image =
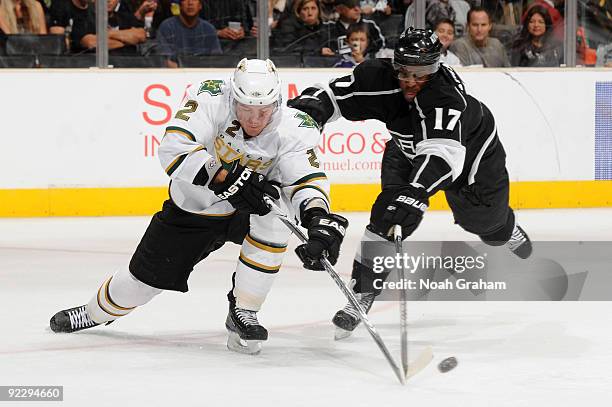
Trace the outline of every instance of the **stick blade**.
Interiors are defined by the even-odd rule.
[[[416,359],[409,363],[408,368],[405,374],[406,379],[412,377],[420,372],[427,367],[429,363],[433,360],[434,355],[433,354],[433,350],[431,346],[427,346],[418,356]]]
[[[339,341],[347,338],[351,336],[352,335],[352,331],[349,331],[339,327],[336,327],[334,334],[334,339],[335,341]]]

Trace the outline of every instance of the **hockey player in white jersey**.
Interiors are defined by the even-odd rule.
[[[196,264],[229,241],[243,245],[232,278],[233,286],[228,294],[229,308],[226,324],[229,333],[228,348],[247,353],[258,353],[260,342],[267,339],[269,333],[258,321],[257,315],[281,266],[290,233],[262,201],[264,195],[280,200],[279,204],[293,213],[308,230],[309,240],[295,250],[306,268],[322,269],[319,259],[325,250],[332,264],[336,262],[348,222],[341,216],[330,213],[329,184],[316,155],[320,133],[315,121],[304,112],[282,106],[280,81],[274,64],[270,61],[242,59],[228,83],[222,80],[207,80],[189,89],[173,119],[167,127],[158,152],[161,164],[170,178],[169,197],[161,211],[154,215],[129,264],[105,280],[87,304],[58,312],[51,318],[50,327],[55,332],[73,332],[110,322],[131,312],[165,290],[186,292],[188,277]]]

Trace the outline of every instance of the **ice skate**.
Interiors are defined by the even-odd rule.
[[[338,311],[333,318],[332,321],[336,327],[334,339],[339,340],[349,337],[361,321],[358,311],[350,302],[343,309]],[[368,313],[374,302],[376,295],[375,293],[355,293],[356,298],[366,313]]]
[[[232,303],[226,321],[226,326],[229,335],[227,345],[228,349],[241,353],[255,355],[260,353],[262,347],[261,342],[267,340],[268,336],[268,331],[257,321],[257,312],[236,307]]]
[[[531,255],[532,251],[532,245],[530,240],[528,236],[524,230],[517,224],[515,224],[510,240],[506,244],[511,251],[520,258],[525,259]]]
[[[53,332],[60,333],[70,333],[79,331],[100,325],[92,321],[88,313],[86,305],[81,306],[68,309],[57,312],[50,320],[50,327]]]

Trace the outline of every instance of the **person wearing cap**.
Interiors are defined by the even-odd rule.
[[[370,220],[362,237],[362,243],[394,241],[394,229],[400,226],[402,239],[406,239],[418,228],[429,205],[429,198],[438,191],[443,190],[457,225],[476,235],[486,244],[496,246],[505,245],[520,258],[528,258],[533,250],[526,232],[519,226],[509,205],[509,179],[505,164],[506,153],[498,136],[494,117],[486,105],[467,93],[463,82],[453,69],[440,63],[441,43],[433,31],[409,27],[400,37],[394,51],[393,63],[378,59],[364,61],[353,70],[352,74],[331,80],[328,86],[314,86],[306,89],[296,98],[288,101],[288,105],[306,111],[323,126],[341,117],[353,121],[375,119],[385,124],[392,139],[386,144],[381,167],[381,191],[371,209]],[[350,278],[355,282],[354,290],[363,309],[368,311],[381,291],[381,285],[391,270],[376,273],[373,268],[373,250],[363,253],[359,244]],[[349,303],[332,318],[338,330],[336,337],[341,338],[351,334],[360,321],[358,310]]]
[[[346,39],[349,27],[353,24],[357,24],[362,23],[367,27],[368,31],[369,45],[365,53],[373,55],[386,45],[386,41],[379,26],[372,20],[363,18],[361,14],[360,0],[336,0],[336,10],[339,14],[339,18],[333,26],[332,34],[334,39]],[[338,41],[330,41],[329,48],[336,53],[341,51]]]

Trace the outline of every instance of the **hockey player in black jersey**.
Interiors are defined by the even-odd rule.
[[[444,190],[456,223],[469,232],[476,234],[486,243],[492,245],[507,245],[513,253],[522,258],[530,257],[532,249],[531,242],[522,228],[516,223],[513,211],[509,206],[509,181],[505,163],[505,151],[498,137],[494,117],[486,106],[466,92],[463,82],[452,69],[440,63],[441,44],[434,32],[410,27],[401,35],[394,51],[394,63],[378,60],[368,60],[356,67],[352,74],[332,80],[328,87],[309,87],[298,97],[289,101],[287,105],[306,111],[322,125],[341,117],[354,121],[370,119],[377,119],[385,124],[392,138],[387,144],[382,161],[381,179],[382,189],[371,210],[370,222],[361,241],[392,240],[393,225],[400,224],[404,238],[410,236],[418,226],[429,203],[428,198],[440,190]],[[382,278],[366,265],[358,248],[353,265],[352,278],[355,282],[355,292],[367,312],[380,292],[373,287],[373,280]],[[337,312],[333,319],[334,324],[348,335],[360,322],[356,309],[349,304],[344,309]]]

